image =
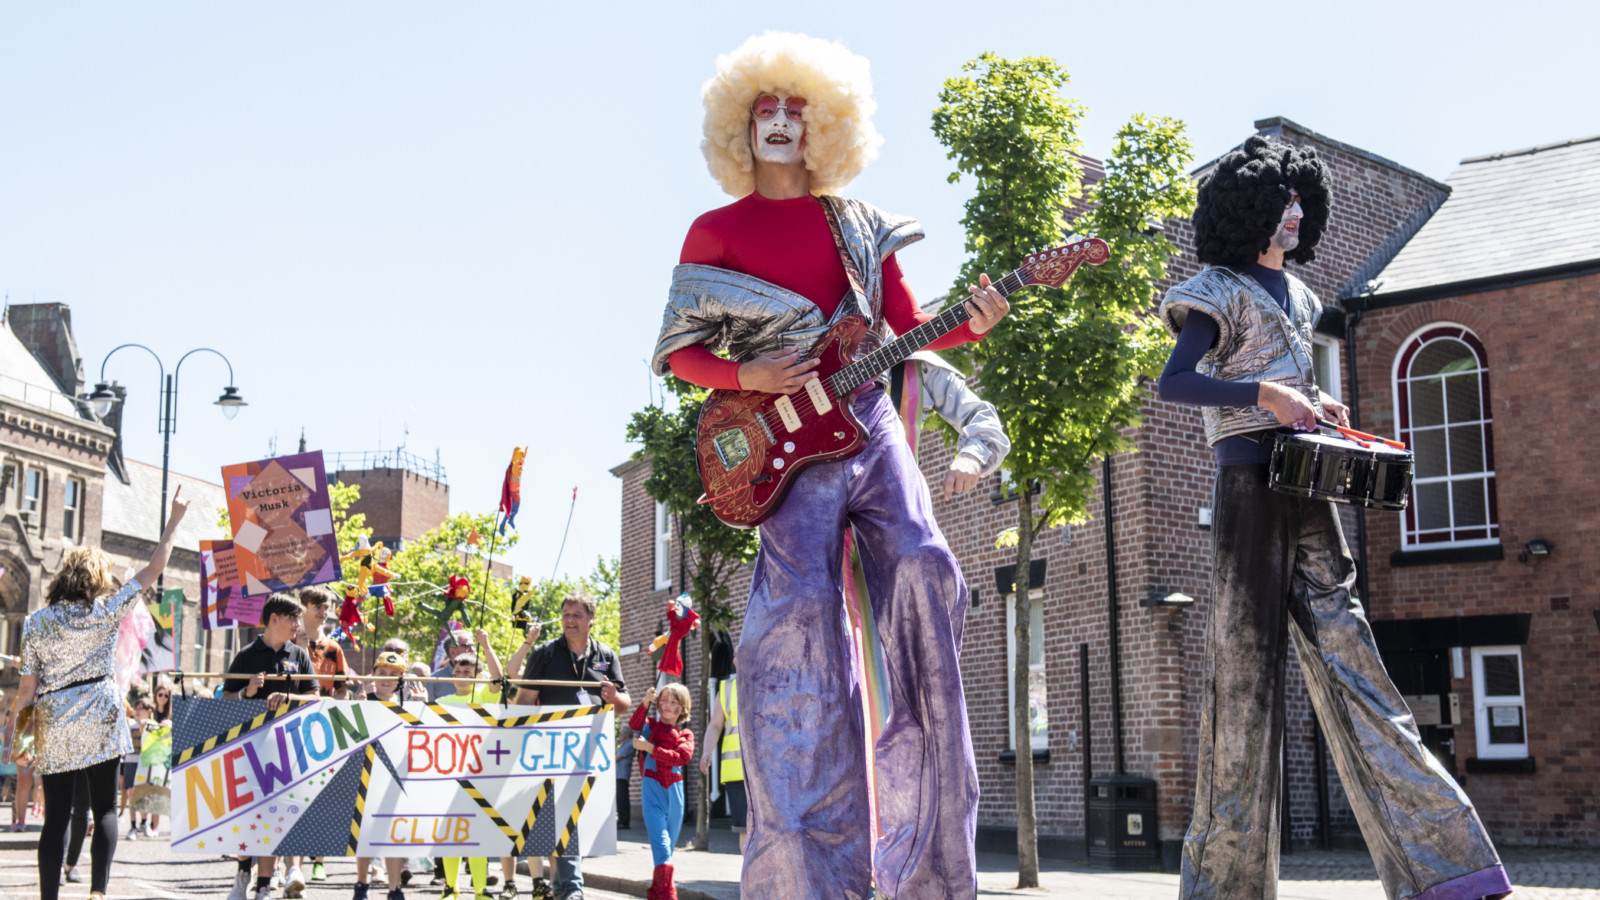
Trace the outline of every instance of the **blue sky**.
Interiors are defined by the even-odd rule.
[[[1451,4],[857,3],[564,4],[491,2],[69,3],[0,5],[0,286],[14,302],[68,303],[91,383],[110,347],[140,341],[172,363],[189,348],[212,345],[229,356],[249,408],[229,423],[211,406],[227,375],[215,358],[198,355],[185,364],[172,468],[216,479],[220,465],[293,449],[303,426],[311,448],[342,452],[406,447],[447,467],[454,509],[492,510],[512,445],[530,444],[515,566],[538,577],[551,573],[574,485],[580,494],[562,569],[579,572],[618,547],[619,488],[607,470],[629,456],[624,423],[653,396],[646,365],[681,238],[695,215],[725,202],[699,157],[700,89],[718,55],[760,30],[792,30],[843,41],[872,61],[884,150],[848,193],[922,219],[930,237],[901,260],[919,296],[940,294],[960,264],[963,186],[944,183],[949,167],[927,124],[942,81],[979,53],[1054,56],[1074,74],[1066,94],[1090,108],[1082,133],[1088,154],[1105,156],[1116,128],[1137,112],[1185,119],[1202,161],[1247,137],[1256,119],[1280,115],[1443,180],[1463,157],[1600,133],[1589,40],[1600,18],[1587,3]],[[126,438],[131,457],[159,463],[154,363],[124,351],[106,373],[130,386]]]

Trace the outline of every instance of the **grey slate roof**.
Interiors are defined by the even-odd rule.
[[[1471,282],[1600,260],[1600,135],[1556,144],[1466,159],[1447,180],[1453,191],[1438,211],[1377,275],[1376,299],[1403,292]]]
[[[154,545],[159,538],[161,487],[161,468],[146,463],[129,460],[127,466],[130,483],[126,484],[110,473],[104,480],[102,527],[104,532],[131,537]],[[226,538],[225,534],[216,526],[217,508],[227,504],[223,486],[172,471],[169,475],[169,492],[182,484],[184,497],[190,505],[176,536],[175,548],[198,552],[200,540]]]
[[[0,395],[65,415],[81,417],[80,409],[74,399],[62,394],[54,379],[33,354],[9,328],[0,323]]]

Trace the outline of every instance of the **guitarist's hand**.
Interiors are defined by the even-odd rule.
[[[820,363],[817,359],[800,360],[798,348],[763,355],[740,365],[736,373],[742,390],[751,390],[772,394],[792,394],[802,389],[804,383],[814,377],[811,373]]]
[[[987,332],[1009,312],[1009,302],[993,287],[987,274],[980,274],[979,286],[968,286],[973,295],[965,302],[971,317],[969,323],[972,333],[980,335]]]

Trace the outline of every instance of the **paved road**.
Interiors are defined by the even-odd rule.
[[[236,864],[218,858],[171,855],[165,838],[121,842],[107,900],[223,900],[231,886]],[[980,873],[980,897],[1077,897],[1111,900],[1171,900],[1177,896],[1177,875],[1149,872],[1122,873],[1091,869],[1086,866],[1047,861],[1043,890],[1015,891],[1014,863],[1003,856],[984,857]],[[1600,852],[1505,848],[1506,863],[1518,887],[1514,900],[1571,900],[1600,898]],[[1369,859],[1360,852],[1311,852],[1284,858],[1279,895],[1282,900],[1384,900]],[[713,852],[679,851],[677,862],[685,897],[719,900],[737,897],[738,857],[732,852],[731,835],[714,830]],[[0,899],[27,900],[38,897],[34,850],[5,848],[9,838],[25,836],[4,835],[0,837]],[[648,850],[625,831],[618,856],[589,860],[593,875],[635,879],[636,897],[649,875]],[[353,859],[342,858],[329,861],[329,881],[308,886],[305,900],[349,900],[355,871]],[[408,900],[435,900],[439,890],[419,883],[406,891]],[[629,895],[590,888],[589,900],[616,900]],[[62,891],[62,900],[85,900],[86,884]],[[383,900],[382,888],[375,886],[373,900]],[[526,899],[529,880],[518,877]]]

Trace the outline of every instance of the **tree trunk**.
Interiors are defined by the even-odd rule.
[[[698,756],[687,764],[698,777],[697,783],[699,787],[696,817],[696,826],[693,848],[698,851],[708,850],[710,806],[710,775],[699,775]],[[709,724],[713,699],[710,657],[711,646],[710,627],[703,618],[699,627],[702,688],[701,721]],[[698,752],[703,753],[705,748],[696,747]],[[708,612],[708,607],[702,604],[701,609]]]
[[[1039,887],[1039,874],[1034,778],[1029,711],[1029,689],[1031,630],[1030,576],[1033,523],[1030,484],[1019,484],[1018,537],[1015,580],[1013,585],[1015,650],[1013,657],[1013,700],[1015,756],[1015,783],[1019,888]]]

